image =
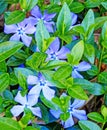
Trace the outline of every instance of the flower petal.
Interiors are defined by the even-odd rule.
[[[14,100],[19,103],[23,105],[24,105],[28,102],[27,101],[26,95],[23,97],[20,92],[19,90]]]
[[[32,9],[31,13],[34,17],[41,18],[42,16],[41,12],[38,6],[36,6]]]
[[[12,106],[14,107],[10,110],[14,117],[15,116],[16,117],[20,115],[24,110],[24,106],[18,105],[14,105],[16,106]]]
[[[24,33],[21,37],[22,40],[24,44],[28,47],[29,47],[32,40],[32,37],[28,36],[25,34]]]
[[[10,41],[20,41],[20,37],[17,33],[15,34],[14,35],[10,37]]]
[[[33,34],[36,30],[36,28],[30,24],[28,24],[25,28],[25,33],[28,34]]]
[[[38,99],[41,91],[41,87],[39,85],[35,85],[29,92],[28,95],[30,96],[31,95],[35,95],[35,98]],[[28,98],[28,102],[30,103],[30,98]]]
[[[28,23],[29,23],[34,26],[35,25],[37,25],[38,21],[38,19],[34,17],[30,16],[28,19]]]
[[[78,65],[76,70],[79,71],[86,71],[90,69],[91,67],[91,65],[87,62],[84,61],[82,62]]]
[[[54,18],[56,14],[55,13],[51,14],[48,14],[47,11],[44,11],[43,19],[46,21],[51,21],[52,19],[53,18]]]
[[[62,126],[63,124],[65,129],[66,128],[70,127],[74,125],[74,123],[72,115],[70,115],[70,116],[64,123],[62,120]]]
[[[84,77],[80,74],[74,69],[72,72],[72,77],[75,78],[82,78]]]
[[[60,50],[61,51],[59,51],[56,53],[58,58],[61,59],[66,59],[67,57],[66,56],[69,52],[70,54],[70,50],[67,48],[63,46]]]
[[[60,109],[56,110],[54,110],[50,109],[50,113],[57,119],[59,118],[61,113],[62,113]]]
[[[38,107],[34,108],[32,107],[30,108],[32,112],[35,116],[37,116],[41,118],[42,116],[40,108]]]
[[[73,111],[72,115],[78,119],[81,120],[87,120],[86,111],[84,110],[73,110]]]
[[[18,27],[16,27],[18,26],[14,24],[12,25],[6,25],[5,23],[4,28],[4,32],[7,33],[5,34],[16,33]]]
[[[46,29],[47,27],[48,32],[52,32],[53,33],[54,32],[53,27],[51,24],[47,23],[45,23]]]
[[[69,106],[75,108],[79,108],[83,106],[85,104],[85,100],[83,100],[75,99],[74,102]]]
[[[37,105],[36,104],[38,101],[38,96],[35,94],[28,94],[28,104],[31,106]]]
[[[77,15],[71,12],[72,24],[73,26],[77,21]]]
[[[48,100],[51,100],[55,95],[55,90],[52,89],[47,86],[44,86],[42,89],[44,97]]]
[[[36,76],[30,75],[29,75],[27,79],[27,83],[30,85],[34,85],[38,83],[38,78]]]
[[[60,47],[60,43],[59,38],[56,38],[51,44],[49,48],[50,48],[50,50],[54,51],[52,52],[57,52],[58,51]]]

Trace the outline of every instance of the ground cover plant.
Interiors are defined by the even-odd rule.
[[[107,130],[107,15],[107,0],[33,0],[0,0],[0,129],[3,130]]]

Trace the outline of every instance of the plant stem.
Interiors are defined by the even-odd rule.
[[[104,50],[104,47],[102,47],[102,51],[100,57],[99,64],[98,69],[99,67],[99,72],[100,72],[102,61],[103,54]]]

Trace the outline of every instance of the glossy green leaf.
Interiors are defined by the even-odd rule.
[[[87,115],[89,119],[90,119],[99,123],[103,123],[104,121],[104,119],[102,115],[97,112],[92,112]]]
[[[34,54],[29,57],[26,61],[26,64],[30,66],[32,69],[37,70],[38,70],[40,66],[45,60],[47,56],[45,53],[39,52],[35,52]]]
[[[94,47],[90,44],[85,44],[84,52],[84,56],[88,59],[91,64],[94,64],[95,56],[95,51]]]
[[[3,92],[9,85],[9,74],[7,73],[3,73],[1,74],[0,75],[0,92]]]
[[[16,24],[22,21],[26,18],[26,16],[25,12],[24,12],[20,10],[16,10],[12,12],[6,17],[5,18],[5,23],[8,25],[12,24]]]
[[[19,124],[14,120],[6,117],[0,117],[0,129],[3,130],[21,130],[21,128]]]
[[[99,6],[101,4],[102,0],[88,0],[85,2],[85,6],[88,8],[93,8]]]
[[[79,126],[80,126],[82,130],[101,130],[101,129],[96,123],[89,121],[83,121],[85,120],[81,121],[83,120],[79,121]]]
[[[72,71],[72,67],[68,65],[69,66],[63,66],[57,69],[58,70],[54,73],[53,78],[56,79],[64,79],[70,76]]]
[[[76,64],[78,64],[82,57],[84,52],[84,42],[82,40],[80,41],[75,45],[74,46],[71,51],[71,55],[73,56],[73,62],[74,66]]]
[[[78,2],[75,2],[71,3],[69,7],[71,12],[78,13],[79,13],[84,10],[84,5],[82,3]]]
[[[67,4],[65,2],[58,16],[56,25],[57,27],[58,32],[61,34],[65,34],[70,28],[72,19],[71,20],[71,15],[70,10]]]
[[[45,25],[44,25],[42,20],[41,19],[38,23],[36,31],[36,37],[37,45],[38,49],[42,52],[45,52],[49,45],[46,45],[45,39],[46,40],[48,40],[50,37],[49,33],[46,28]]]
[[[83,79],[77,79],[75,78],[73,82],[73,84],[77,86],[81,86],[84,90],[86,90],[90,93],[94,95],[101,95],[105,93],[104,86],[101,85],[97,83],[92,83],[87,80]]]
[[[101,4],[107,11],[107,2],[105,1],[106,2],[101,2]]]
[[[0,15],[5,11],[7,7],[7,3],[3,0],[1,1],[0,2]]]
[[[102,105],[101,108],[101,113],[103,116],[105,121],[106,119],[107,121],[107,107],[104,105]]]
[[[31,126],[27,126],[24,130],[41,130],[39,128],[35,128]]]
[[[8,58],[20,49],[20,48],[24,45],[20,42],[6,41],[8,42],[4,42],[0,44],[0,62],[3,61]]]
[[[98,76],[98,82],[107,84],[107,72],[101,72]]]
[[[0,43],[5,42],[9,40],[10,36],[9,34],[7,35],[4,33],[0,33]]]

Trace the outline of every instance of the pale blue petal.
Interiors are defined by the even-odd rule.
[[[30,46],[32,39],[32,37],[28,36],[25,34],[24,33],[21,37],[22,42],[28,47]]]
[[[77,66],[76,70],[79,71],[86,71],[90,69],[91,67],[91,65],[87,62],[84,61],[82,62]]]
[[[63,46],[60,50],[59,52],[58,50],[57,54],[56,52],[58,59],[66,59],[68,57],[66,56],[69,52],[70,54],[70,50],[67,48]]]
[[[48,100],[51,100],[55,95],[55,90],[52,89],[47,86],[44,86],[42,89],[44,97]]]
[[[72,115],[76,118],[80,120],[87,120],[86,111],[84,110],[75,110],[74,108]]]
[[[14,35],[10,37],[10,41],[20,41],[20,34],[19,36],[16,32]]]
[[[33,34],[36,30],[36,28],[30,24],[28,24],[25,28],[25,33],[28,34]]]
[[[36,85],[30,90],[28,95],[30,96],[31,95],[35,95],[35,98],[38,99],[42,88],[38,85]]]
[[[15,33],[16,33],[17,29],[17,25],[13,24],[14,25],[6,25],[5,23],[4,27],[4,31],[6,34]]]
[[[35,106],[33,105],[37,104],[38,100],[38,96],[35,94],[28,94],[28,104],[31,106]],[[30,91],[30,93],[31,93],[31,92]]]
[[[80,74],[74,69],[72,72],[72,77],[75,78],[82,78],[84,77]]]
[[[47,11],[45,11],[43,17],[44,20],[46,21],[50,21],[54,18],[56,14],[55,13],[53,14],[48,14]]]
[[[77,15],[71,12],[72,24],[73,26],[77,21]]]
[[[71,107],[77,109],[75,108],[80,108],[81,107],[85,104],[85,100],[83,100],[75,99],[74,102],[69,106]]]
[[[59,38],[56,38],[51,44],[49,48],[50,48],[50,52],[52,49],[53,52],[57,52],[58,51],[60,47],[60,43]]]
[[[31,15],[35,16],[33,17],[41,18],[42,16],[41,12],[38,6],[36,6],[32,9],[31,14]]]
[[[38,78],[36,76],[30,75],[29,75],[27,79],[27,83],[30,85],[34,85],[38,83]]]
[[[64,123],[62,120],[62,126],[63,124],[64,128],[66,128],[70,127],[74,125],[74,123],[72,115],[70,115],[70,116]]]
[[[59,118],[61,113],[62,113],[60,109],[58,110],[54,110],[50,109],[50,113],[57,119]]]
[[[24,106],[18,105],[14,105],[16,106],[12,106],[14,107],[10,109],[10,110],[14,117],[15,116],[16,117],[20,115],[24,110]]]
[[[28,19],[28,23],[29,23],[34,26],[35,25],[37,25],[38,21],[38,19],[34,17],[30,16]]]
[[[16,96],[14,100],[19,103],[23,105],[27,104],[27,100],[26,95],[24,96],[21,95],[20,91],[19,91]]]
[[[53,33],[54,32],[53,27],[51,24],[47,23],[45,23],[45,25],[48,31],[49,32]]]
[[[34,108],[32,107],[30,108],[32,112],[34,115],[39,117],[42,118],[42,116],[40,108],[38,107]]]

